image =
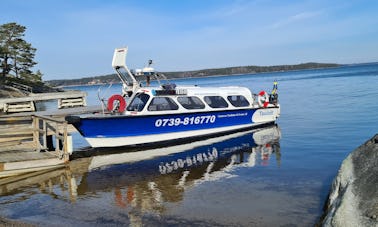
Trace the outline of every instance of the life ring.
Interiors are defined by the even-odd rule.
[[[258,95],[258,103],[260,107],[262,107],[266,108],[268,106],[269,102],[269,97],[268,93],[264,91],[260,91],[260,93]]]
[[[108,99],[107,108],[110,111],[114,111],[114,101],[118,101],[119,103],[119,105],[117,110],[120,114],[121,113],[125,110],[126,105],[126,101],[125,100],[121,95],[116,94],[114,95],[113,95]]]

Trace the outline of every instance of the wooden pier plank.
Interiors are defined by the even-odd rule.
[[[1,162],[5,163],[12,162],[19,162],[29,160],[33,160],[46,159],[55,158],[59,157],[54,153],[56,152],[45,152],[25,151],[18,151],[13,150],[9,151],[1,151],[0,154],[0,158]]]
[[[14,148],[18,148],[21,150],[12,150],[0,151],[0,178],[5,177],[13,176],[25,173],[47,169],[51,168],[55,168],[59,166],[63,166],[66,162],[64,160],[59,158],[57,152],[37,152],[31,149],[30,146],[24,144],[20,146],[14,146]],[[22,148],[22,146],[30,147],[28,148]]]

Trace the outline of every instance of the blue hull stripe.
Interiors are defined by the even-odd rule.
[[[84,137],[95,138],[102,137],[106,138],[132,136],[151,135],[156,134],[188,131],[206,129],[211,129],[220,127],[233,126],[248,124],[252,124],[252,116],[256,109],[244,109],[242,110],[223,111],[213,112],[190,113],[180,114],[161,115],[139,116],[124,116],[104,117],[82,118],[79,122],[74,125]]]

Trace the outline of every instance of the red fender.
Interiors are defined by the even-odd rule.
[[[108,99],[107,108],[109,111],[113,111],[114,105],[114,101],[119,101],[120,107],[119,105],[118,112],[122,113],[125,109],[126,107],[126,103],[125,99],[120,95],[116,94],[114,95],[113,95]]]

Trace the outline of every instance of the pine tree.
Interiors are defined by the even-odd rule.
[[[13,72],[15,77],[24,78],[24,79],[31,78],[40,78],[42,74],[41,75],[40,71],[37,77],[31,70],[33,66],[37,64],[34,60],[35,54],[36,49],[32,47],[32,45],[24,40],[23,38],[26,28],[26,27],[13,22],[1,25],[0,28],[0,66],[2,79]]]

